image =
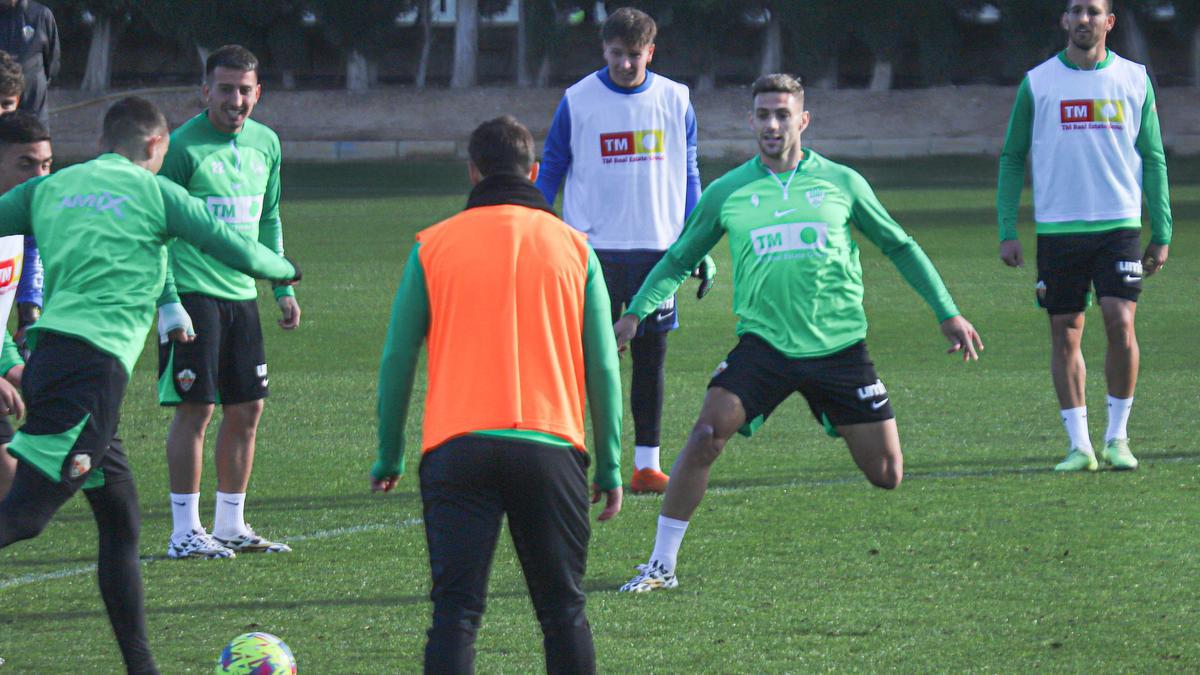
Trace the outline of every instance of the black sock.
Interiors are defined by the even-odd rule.
[[[667,333],[646,331],[642,336],[634,338],[631,342],[632,364],[632,377],[630,399],[634,422],[636,446],[660,446],[661,419],[665,378],[665,360],[667,348]]]

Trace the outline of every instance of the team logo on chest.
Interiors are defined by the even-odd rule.
[[[814,208],[819,208],[824,201],[826,196],[824,190],[818,188],[806,190],[805,195],[810,205]]]
[[[1060,102],[1060,121],[1063,130],[1102,129],[1110,129],[1117,130],[1122,129],[1126,120],[1124,102],[1120,100],[1098,99],[1066,100]]]
[[[646,130],[607,133],[599,134],[601,160],[605,164],[615,164],[666,159],[663,129],[650,129]]]
[[[782,259],[823,257],[827,255],[825,251],[828,241],[828,225],[823,222],[796,222],[758,228],[750,231],[749,235],[756,255],[761,257],[776,254],[786,254]]]

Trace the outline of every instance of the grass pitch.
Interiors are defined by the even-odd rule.
[[[906,481],[895,493],[873,489],[859,476],[841,442],[826,438],[797,397],[784,405],[755,438],[730,442],[680,553],[680,589],[636,597],[614,592],[651,550],[659,497],[629,495],[617,520],[594,527],[586,587],[601,672],[1028,671],[1148,672],[1200,670],[1200,589],[1195,582],[1200,524],[1194,300],[1200,273],[1200,160],[1171,161],[1176,234],[1166,272],[1148,281],[1139,312],[1143,372],[1129,431],[1142,466],[1137,472],[1061,476],[1049,471],[1067,448],[1048,375],[1048,322],[1033,306],[1033,235],[1027,226],[1021,232],[1030,267],[1014,272],[998,262],[994,220],[994,160],[952,159],[856,163],[896,218],[922,243],[987,346],[981,362],[965,365],[949,356],[930,311],[869,242],[863,247],[871,351],[896,408],[907,461]],[[288,247],[305,265],[302,327],[291,334],[270,327],[274,304],[263,301],[273,391],[262,424],[247,513],[257,530],[295,546],[291,555],[245,555],[231,561],[168,561],[164,555],[170,524],[163,443],[170,415],[154,403],[154,350],[147,348],[128,390],[121,428],[139,479],[144,519],[142,545],[150,638],[163,673],[208,672],[225,641],[250,629],[276,633],[294,648],[302,673],[419,673],[428,613],[428,571],[412,447],[409,474],[392,496],[368,495],[366,475],[373,458],[375,379],[390,303],[415,231],[461,209],[468,184],[461,163],[429,164],[285,167],[284,207]],[[119,672],[120,661],[95,587],[95,530],[84,500],[75,499],[40,538],[0,551],[0,673]],[[734,344],[728,250],[723,242],[714,253],[722,270],[715,291],[699,303],[689,281],[680,296],[682,328],[671,338],[664,422],[664,463],[669,463],[687,435],[712,369]],[[496,556],[477,660],[478,672],[536,672],[542,668],[540,637],[511,546],[504,540]],[[1084,350],[1093,374],[1088,386],[1094,442],[1103,439],[1103,338],[1098,310],[1091,309]],[[209,453],[202,498],[202,520],[210,522],[215,479]],[[625,464],[632,462],[632,424],[626,413]],[[702,166],[707,181],[729,166]]]

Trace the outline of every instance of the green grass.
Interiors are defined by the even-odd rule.
[[[1176,234],[1167,271],[1149,281],[1138,312],[1144,367],[1130,429],[1143,468],[1134,473],[1061,476],[1048,471],[1067,447],[1047,373],[1047,321],[1033,306],[1033,270],[1007,270],[996,257],[993,163],[990,159],[857,163],[896,217],[920,240],[988,345],[981,362],[965,365],[948,356],[931,314],[877,250],[864,246],[871,351],[897,411],[907,464],[906,483],[894,493],[875,490],[858,474],[842,444],[825,437],[798,398],[786,403],[754,439],[731,442],[681,551],[679,590],[634,597],[614,592],[650,551],[660,498],[630,496],[617,520],[594,527],[586,587],[601,672],[964,671],[1156,672],[1200,670],[1200,587],[1195,582],[1200,525],[1194,297],[1200,266],[1200,161],[1172,160]],[[295,333],[266,330],[272,379],[247,512],[256,529],[294,544],[294,554],[182,563],[162,559],[170,525],[163,444],[170,415],[154,403],[152,350],[147,350],[128,390],[122,426],[141,489],[148,620],[152,644],[163,673],[207,672],[225,641],[244,631],[265,629],[287,640],[307,673],[418,672],[429,613],[428,572],[415,475],[387,497],[367,494],[367,471],[373,459],[375,376],[390,303],[415,231],[462,208],[466,173],[459,163],[287,167],[284,174],[288,248],[304,263],[303,324]],[[117,672],[121,666],[89,567],[95,556],[95,531],[83,499],[75,499],[38,539],[0,551],[0,673]],[[683,326],[671,340],[664,428],[664,463],[669,463],[686,436],[712,369],[734,344],[728,252],[723,243],[714,251],[723,273],[709,298],[697,303],[689,281],[680,297]],[[540,637],[510,544],[497,551],[477,662],[479,672],[537,672],[542,664]],[[1102,332],[1093,308],[1085,338],[1093,437],[1103,434]],[[215,480],[209,455],[201,512],[208,523]],[[627,414],[625,463],[632,461],[632,429]],[[1021,230],[1032,268],[1033,233]],[[705,165],[708,180],[729,167]]]

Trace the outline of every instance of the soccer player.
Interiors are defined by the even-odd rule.
[[[211,258],[184,241],[171,245],[171,268],[181,303],[164,309],[165,316],[186,313],[193,323],[196,339],[191,342],[171,341],[160,331],[159,404],[176,408],[168,433],[167,450],[173,528],[166,554],[172,558],[227,558],[238,552],[288,552],[291,547],[258,535],[244,520],[244,504],[255,452],[257,429],[268,390],[268,375],[254,279]],[[280,143],[273,130],[249,118],[261,94],[256,56],[241,46],[229,45],[214,50],[207,59],[203,94],[207,109],[172,132],[172,145],[161,173],[207,203],[211,212],[231,228],[253,237],[282,255],[283,245],[280,211]],[[198,513],[205,433],[218,401],[224,412],[215,447],[217,486],[212,533],[205,531]],[[298,327],[301,312],[291,286],[276,286],[273,292],[282,317],[277,324],[286,331]]]
[[[99,533],[98,576],[100,591],[129,673],[157,673],[147,642],[137,547],[140,523],[135,486],[123,448],[116,438],[119,411],[128,379],[153,319],[155,299],[165,281],[167,241],[179,236],[229,265],[254,275],[282,281],[299,280],[294,265],[260,244],[213,219],[203,204],[173,183],[155,177],[169,144],[167,121],[152,103],[130,96],[115,103],[104,116],[101,146],[108,151],[95,159],[22,184],[0,198],[0,235],[35,233],[42,245],[46,270],[46,312],[29,331],[34,348],[22,381],[29,414],[9,449],[20,461],[10,493],[0,504],[0,547],[39,535],[56,511],[81,488],[92,507]],[[0,394],[0,414],[12,405]]]
[[[18,313],[18,329],[13,337],[21,357],[28,357],[25,341],[25,330],[41,315],[43,271],[34,238],[25,236],[23,258],[16,289],[16,305]],[[21,68],[7,52],[0,51],[0,114],[18,110],[25,88],[25,79]],[[47,144],[44,149],[49,153],[49,137],[43,121],[42,126]],[[6,190],[25,179],[21,178],[2,188]],[[46,172],[50,168],[47,161]],[[0,499],[4,495],[0,489]],[[20,176],[13,175],[14,180]]]
[[[24,88],[20,103],[20,109],[35,114],[45,127],[49,125],[49,112],[46,105],[48,84],[59,71],[61,50],[56,22],[52,11],[43,4],[29,0],[0,0],[0,50],[9,53],[20,66],[24,76]]]
[[[708,186],[679,239],[656,265],[614,328],[621,348],[629,342],[639,324],[664,297],[669,297],[700,259],[727,234],[733,262],[733,309],[738,318],[739,343],[717,367],[688,440],[676,460],[661,509],[653,555],[622,591],[641,592],[677,586],[676,559],[687,526],[706,490],[711,467],[735,432],[750,436],[793,391],[801,393],[828,434],[843,437],[853,459],[872,484],[889,490],[901,484],[903,458],[889,393],[877,375],[864,342],[867,329],[858,248],[851,235],[851,225],[882,250],[933,311],[953,351],[973,361],[983,345],[973,326],[960,314],[933,265],[915,241],[891,218],[861,175],[802,146],[801,135],[811,121],[800,82],[787,74],[761,76],[753,85],[750,124],[757,137],[758,155]]]
[[[656,25],[651,16],[632,8],[620,8],[609,15],[601,29],[606,66],[568,88],[555,113],[544,149],[544,159],[537,184],[551,205],[565,177],[563,220],[588,236],[602,266],[613,309],[613,322],[668,246],[676,240],[701,191],[696,152],[696,122],[687,87],[646,69],[654,56]],[[630,485],[633,492],[663,492],[668,480],[660,465],[660,432],[668,332],[679,326],[674,296],[663,298],[659,307],[641,325],[632,345],[633,366],[630,398],[635,430],[634,469]],[[702,280],[696,295],[703,297],[711,287],[716,266],[705,256],[695,272]]]
[[[48,133],[33,114],[22,112],[0,113],[0,193],[4,193],[31,178],[49,174],[53,156]],[[23,274],[28,249],[25,244],[31,237],[9,236],[0,238],[0,325],[6,326]],[[6,329],[4,335],[3,348],[0,352],[0,374],[6,383],[19,390],[25,363]],[[7,419],[0,417],[0,500],[6,495],[16,470],[16,461],[6,450],[7,443],[13,439],[14,429]],[[0,93],[3,93],[5,56],[0,51]]]
[[[1069,38],[1065,49],[1027,73],[1018,90],[1000,160],[997,200],[1001,260],[1010,267],[1024,267],[1024,258],[1016,227],[1026,159],[1032,151],[1034,217],[1037,235],[1037,302],[1048,312],[1051,331],[1051,375],[1070,445],[1066,458],[1055,466],[1056,471],[1097,471],[1098,464],[1088,430],[1085,394],[1085,364],[1080,345],[1092,287],[1098,297],[1107,339],[1106,368],[1108,421],[1102,458],[1115,470],[1135,470],[1139,462],[1130,450],[1127,428],[1139,367],[1139,350],[1133,322],[1144,276],[1155,274],[1167,260],[1172,227],[1166,166],[1153,90],[1144,66],[1122,58],[1106,47],[1106,37],[1116,23],[1110,0],[1070,0],[1060,22]],[[1150,216],[1152,235],[1143,253],[1140,242],[1143,189]]]
[[[490,564],[504,515],[544,634],[546,666],[550,673],[595,673],[594,649],[581,586],[589,541],[587,468],[589,461],[584,438],[584,397],[592,410],[595,469],[591,501],[607,498],[599,520],[608,520],[620,511],[622,492],[620,473],[621,401],[617,354],[610,326],[609,300],[599,263],[584,236],[560,222],[532,181],[537,172],[532,135],[511,116],[482,123],[470,136],[468,169],[473,185],[465,211],[420,232],[406,264],[394,304],[379,375],[379,456],[371,472],[371,491],[390,491],[404,471],[403,448],[405,425],[420,345],[428,341],[428,385],[424,414],[420,484],[432,577],[433,620],[425,652],[426,673],[470,673],[474,666],[474,643],[484,608]]]

